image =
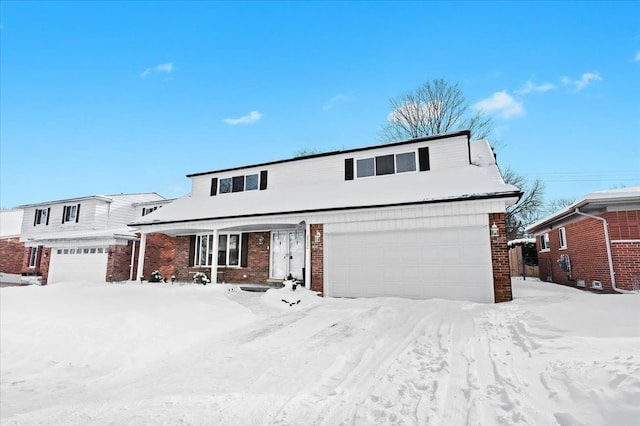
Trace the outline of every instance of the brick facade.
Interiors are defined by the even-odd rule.
[[[581,216],[574,216],[574,221],[563,225],[555,225],[548,230],[550,249],[539,253],[540,278],[544,280],[571,286],[577,286],[579,280],[584,280],[585,288],[590,288],[593,281],[599,281],[602,285],[602,291],[613,292],[603,222],[597,219]],[[607,220],[611,245],[611,250],[617,288],[632,290],[640,278],[640,211],[634,211],[608,212],[598,216]],[[558,261],[562,254],[570,255],[571,275],[562,270]],[[565,250],[560,248],[559,227],[564,227],[567,241]],[[540,239],[538,235],[537,247],[540,251]]]
[[[131,269],[130,269],[132,257],[133,242],[129,241],[127,245],[113,245],[109,247],[106,277],[105,278],[107,282],[120,281],[126,281],[130,279]]]
[[[498,228],[499,237],[490,237],[491,252],[493,275],[493,282],[495,302],[498,303],[512,300],[511,275],[510,270],[505,218],[505,213],[492,213],[488,215],[490,229],[494,222]]]
[[[323,224],[311,224],[310,226],[311,256],[311,290],[322,293],[324,289],[324,262],[323,255],[324,241]],[[316,236],[319,235],[318,241],[316,241]]]
[[[46,285],[48,280],[49,266],[51,255],[51,249],[39,246],[38,258],[36,262],[36,267],[29,267],[30,248],[25,248],[23,258],[22,267],[21,271],[22,275],[34,275],[42,277],[41,285]]]
[[[175,274],[176,269],[175,265],[176,251],[176,238],[162,233],[152,233],[147,235],[146,244],[143,275],[145,279],[148,279],[153,271],[158,270],[162,276],[168,279]]]
[[[4,238],[0,240],[0,272],[8,274],[21,274],[24,258],[28,249],[26,249],[24,243],[19,242],[19,237],[13,238]]]
[[[254,232],[248,234],[248,242],[247,263],[247,267],[218,267],[218,273],[217,282],[236,283],[266,283],[269,278],[270,252],[270,232]]]

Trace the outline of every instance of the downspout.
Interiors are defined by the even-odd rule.
[[[611,244],[608,229],[608,223],[606,219],[601,217],[588,214],[581,212],[576,206],[575,213],[582,216],[602,221],[603,225],[604,232],[610,273],[610,277],[613,290],[619,293],[623,292],[616,287],[615,274],[613,266],[611,247]]]

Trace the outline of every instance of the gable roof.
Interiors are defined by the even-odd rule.
[[[551,224],[562,220],[574,214],[576,209],[585,212],[604,209],[608,207],[631,205],[636,205],[636,208],[640,208],[640,186],[616,189],[593,192],[573,203],[567,207],[553,214],[542,219],[526,228],[526,232],[533,233]]]
[[[111,202],[117,199],[131,197],[139,198],[139,202],[156,201],[162,201],[166,199],[153,191],[148,193],[120,194],[112,195],[95,195],[65,199],[43,202],[27,204],[17,207],[21,209],[45,205],[48,205],[64,203],[75,203],[88,200],[98,200],[106,202]]]
[[[517,187],[503,183],[490,146],[487,141],[471,142],[471,164],[461,167],[423,172],[396,174],[364,179],[337,182],[323,182],[307,185],[293,186],[284,190],[249,191],[213,196],[199,196],[187,195],[154,212],[135,221],[129,225],[138,226],[218,219],[271,215],[287,213],[302,213],[430,203],[437,202],[495,198],[513,199],[513,203],[522,195]]]

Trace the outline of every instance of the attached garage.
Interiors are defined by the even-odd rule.
[[[429,298],[464,299],[479,302],[494,302],[492,263],[488,226],[475,225],[446,228],[379,231],[335,232],[325,231],[324,251],[325,269],[325,292],[329,297],[363,297],[396,296],[414,298]]]
[[[48,283],[56,283],[70,281],[84,281],[105,282],[106,278],[108,259],[108,249],[101,247],[89,247],[85,248],[64,248],[52,249]]]

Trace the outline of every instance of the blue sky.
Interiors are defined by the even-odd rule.
[[[482,106],[494,119],[494,139],[499,140],[498,163],[530,178],[545,181],[547,198],[580,197],[591,191],[640,184],[640,2],[185,2],[117,1],[23,2],[4,0],[0,4],[0,202],[2,208],[87,195],[150,192],[173,198],[190,192],[190,182],[186,174],[287,158],[300,149],[335,150],[377,144],[379,131],[391,111],[388,100],[437,77],[459,83],[472,107]]]

